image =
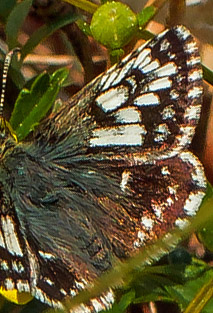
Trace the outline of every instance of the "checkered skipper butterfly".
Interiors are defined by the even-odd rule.
[[[147,242],[156,238],[175,226],[182,227],[187,222],[187,218],[196,214],[205,192],[206,183],[202,166],[199,161],[188,149],[199,119],[202,99],[202,75],[199,55],[195,42],[187,29],[182,26],[177,26],[160,34],[130,54],[84,88],[58,111],[42,122],[35,133],[32,141],[17,143],[2,131],[1,142],[0,179],[1,204],[0,227],[0,285],[7,289],[29,292],[39,300],[54,307],[62,307],[61,301],[67,296],[75,294],[103,272],[110,268],[114,257],[125,258]],[[113,299],[112,293],[108,292],[99,298],[93,300],[87,305],[79,306],[76,312],[97,312],[109,306]]]

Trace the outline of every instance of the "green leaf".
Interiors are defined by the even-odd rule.
[[[195,296],[186,308],[185,313],[199,313],[202,311],[203,313],[203,308],[206,307],[206,306],[212,298],[213,296],[213,277],[211,276],[203,285],[198,291]],[[212,305],[211,306],[212,308]]]
[[[199,232],[199,238],[205,246],[209,251],[213,252],[213,219],[208,223],[207,223],[205,227]]]
[[[7,43],[9,47],[9,50],[14,49],[12,48],[17,47],[18,44],[17,39],[19,31],[27,15],[32,4],[32,1],[34,0],[23,0],[22,2],[16,5],[10,14],[7,22],[6,29]]]
[[[124,54],[124,50],[122,49],[113,49],[115,50],[111,50],[110,53],[110,58],[111,64],[113,64],[118,63],[120,59],[121,59]]]
[[[203,65],[202,67],[203,69],[203,75],[205,80],[212,85],[213,85],[213,71],[210,70],[210,69]]]
[[[102,5],[108,2],[112,2],[114,0],[101,0],[101,3]]]
[[[10,121],[11,126],[16,133],[17,137],[19,141],[24,139],[34,128],[39,122],[47,113],[53,104],[60,89],[61,85],[68,75],[68,69],[60,69],[54,73],[50,78],[48,74],[41,74],[35,81],[30,90],[23,90],[20,94],[15,104],[14,112],[12,114]]]
[[[10,123],[13,129],[16,130],[21,123],[22,123],[25,118],[37,103],[38,101],[44,94],[48,88],[50,83],[50,78],[49,74],[45,73],[42,73],[35,79],[30,91],[27,89],[22,89],[17,99],[10,119]]]
[[[213,270],[208,270],[200,277],[193,280],[190,280],[183,285],[175,286],[165,286],[165,288],[170,295],[173,300],[180,306],[181,310],[185,310],[189,304],[194,298],[201,288],[211,280],[213,279]],[[213,311],[213,298],[205,307],[202,311],[202,313],[212,313]]]
[[[83,20],[81,19],[80,19],[76,22],[81,31],[87,36],[92,36],[90,28],[90,25]]]
[[[137,16],[138,24],[140,28],[144,28],[147,23],[151,20],[156,13],[157,9],[153,6],[149,6],[145,8],[142,11],[137,14]]]
[[[135,277],[133,274],[134,279],[130,285],[131,289],[134,289],[136,295],[133,303],[138,303],[161,300],[172,301],[167,292],[165,292],[164,286],[173,286],[184,283],[185,280],[184,275],[185,266],[181,265],[166,265],[162,266],[156,266],[147,268]]]
[[[62,17],[57,18],[53,20],[52,19],[50,23],[44,25],[34,32],[26,43],[22,48],[21,54],[22,60],[30,53],[31,53],[34,48],[43,40],[54,32],[60,28],[77,20],[80,17],[77,15],[70,15],[70,13]]]
[[[77,7],[81,9],[86,11],[87,12],[93,14],[95,12],[98,7],[98,5],[87,0],[63,0],[64,2],[68,2],[68,3]]]
[[[200,230],[198,234],[199,238],[208,250],[209,249],[212,253],[213,251],[213,215],[206,224],[204,228]],[[213,187],[209,184],[208,183],[207,190],[204,200],[203,200],[204,202],[209,200],[209,199],[213,198]]]
[[[10,0],[4,1],[6,0],[0,0],[0,15],[1,21],[2,19],[4,23],[5,22],[8,16],[16,4],[16,0]]]
[[[137,271],[133,272],[132,279],[133,279],[129,286],[130,290],[135,290],[135,298],[132,303],[140,303],[152,301],[167,301],[174,302],[176,299],[165,289],[170,287],[175,289],[176,287],[183,286],[190,280],[193,280],[197,278],[202,276],[210,268],[205,263],[197,259],[193,259],[191,264],[186,266],[185,264],[164,265],[160,265],[148,267],[141,271]]]
[[[108,310],[107,313],[120,313],[125,312],[128,307],[133,301],[135,296],[135,292],[132,290],[122,296],[119,302],[114,304],[112,308],[113,309]]]

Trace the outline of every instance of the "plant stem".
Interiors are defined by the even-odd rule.
[[[213,295],[213,281],[212,276],[211,278],[199,291],[196,295],[195,297],[190,303],[186,309],[184,313],[200,313],[209,300],[212,299]]]

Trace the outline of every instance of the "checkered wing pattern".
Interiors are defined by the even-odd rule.
[[[23,144],[14,144],[1,160],[1,172],[10,178],[1,182],[2,189],[0,232],[0,284],[7,289],[16,288],[20,291],[28,291],[41,301],[55,307],[62,307],[61,301],[68,295],[73,296],[104,271],[111,267],[113,258],[125,258],[148,241],[155,239],[175,226],[184,227],[190,217],[195,215],[204,196],[206,184],[202,166],[199,161],[188,149],[200,116],[202,97],[202,77],[200,60],[196,44],[186,27],[177,26],[160,34],[133,52],[88,85],[57,112],[42,123],[35,134],[34,141]],[[110,306],[113,301],[113,295],[110,291],[96,299],[92,299],[89,304],[78,307],[75,312],[97,312]]]

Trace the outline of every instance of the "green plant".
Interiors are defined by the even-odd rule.
[[[141,253],[125,263],[117,265],[111,272],[106,274],[88,291],[84,291],[72,300],[75,304],[86,300],[111,286],[120,287],[121,281],[125,283],[123,288],[119,288],[118,293],[120,299],[113,307],[111,312],[125,312],[126,308],[131,304],[153,301],[159,301],[174,302],[178,304],[179,308],[187,313],[202,312],[211,313],[213,304],[210,300],[213,291],[212,282],[212,268],[205,262],[192,258],[185,262],[185,254],[181,255],[177,264],[169,264],[167,260],[162,264],[158,264],[152,267],[146,265],[152,262],[157,262],[163,255],[168,253],[180,240],[185,238],[193,231],[197,231],[212,218],[211,210],[212,206],[212,190],[209,186],[209,193],[201,211],[191,225],[183,231],[177,231],[149,246]],[[109,4],[104,4],[99,8],[86,1],[81,1],[72,1],[73,5],[81,4],[81,8],[85,9],[89,13],[94,13],[91,27],[84,19],[83,14],[68,14],[53,18],[34,31],[28,41],[21,46],[20,59],[14,62],[10,76],[14,85],[20,92],[15,104],[10,120],[11,125],[19,141],[24,140],[51,108],[61,85],[66,84],[67,70],[61,69],[52,74],[40,74],[31,81],[27,82],[26,78],[20,71],[25,59],[40,42],[57,30],[71,23],[75,22],[86,35],[92,35],[108,48],[112,63],[118,60],[123,53],[126,45],[132,42],[135,38],[151,37],[152,35],[144,30],[145,26],[159,10],[154,6],[146,8],[137,15],[131,11],[130,16],[133,25],[131,31],[126,35],[126,23],[119,22],[113,31],[120,40],[115,41],[106,33],[104,39],[99,35],[103,33],[100,21],[109,14],[107,8],[114,6],[113,1]],[[18,36],[33,1],[25,0],[17,4],[12,0],[0,2],[1,21],[4,25],[6,37],[6,43],[11,50],[18,45]],[[20,312],[40,312],[45,309],[35,302],[20,308]],[[213,85],[213,73],[204,67],[204,78]],[[126,7],[116,3],[116,9],[120,15],[126,15]],[[13,310],[13,305],[7,303],[2,306],[2,312]],[[98,14],[96,10],[102,11],[104,15]],[[208,235],[208,247],[211,241]],[[5,54],[5,48],[0,51]],[[22,90],[25,85],[29,87]]]

